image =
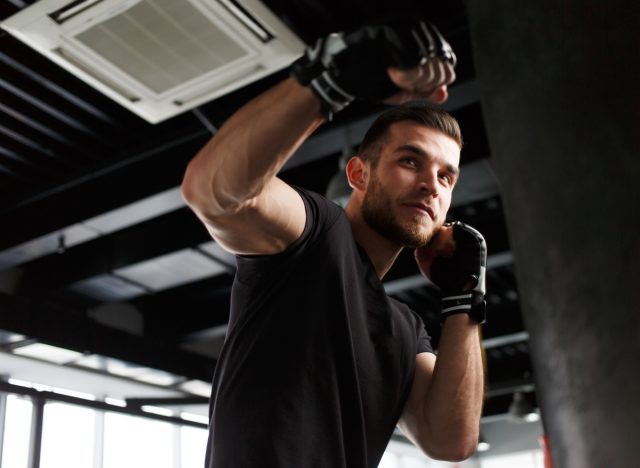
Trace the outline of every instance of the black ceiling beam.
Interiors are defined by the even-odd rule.
[[[96,400],[90,400],[63,394],[56,392],[44,391],[0,381],[0,391],[15,394],[27,396],[35,400],[41,399],[45,401],[56,401],[102,411],[107,411],[134,416],[175,424],[205,429],[209,426],[207,424],[176,417],[143,411],[140,407],[132,406],[123,407]]]
[[[59,142],[71,146],[73,144],[66,135],[51,129],[50,126],[41,124],[35,119],[25,114],[23,106],[15,105],[14,109],[2,103],[6,101],[3,96],[3,100],[0,104],[0,110],[7,116],[17,120],[27,125],[36,132],[38,132]]]
[[[28,147],[30,151],[35,151],[47,157],[53,158],[69,167],[70,163],[66,159],[59,156],[49,148],[37,142],[33,141],[27,136],[16,130],[6,125],[0,125],[0,133],[8,137],[12,141],[24,146]]]
[[[21,93],[11,92],[3,89],[3,93],[7,95],[3,100],[6,104],[18,109],[43,125],[50,125],[55,128],[57,132],[78,143],[78,149],[84,152],[95,152],[104,154],[117,148],[121,149],[123,145],[140,137],[135,126],[131,128],[113,127],[75,104],[81,99],[77,97],[73,103],[56,93],[63,90],[59,88],[44,87],[40,81],[33,81],[27,76],[4,63],[0,59],[0,75],[15,88],[19,88]],[[82,96],[82,90],[78,89],[76,93]],[[67,86],[74,81],[66,80]],[[145,127],[150,127],[148,123],[143,122]],[[69,74],[69,78],[78,79]],[[120,108],[118,112],[126,112]],[[33,99],[26,99],[29,95]],[[58,117],[63,114],[65,118]],[[109,99],[102,95],[103,99]]]
[[[20,266],[24,280],[21,290],[32,293],[60,289],[80,280],[111,272],[120,268],[185,248],[192,247],[212,240],[205,227],[189,209],[185,207],[108,235],[103,236],[67,249],[62,254],[54,253]]]
[[[146,405],[157,406],[171,406],[194,405],[205,405],[209,403],[209,398],[194,396],[186,396],[184,397],[165,397],[163,398],[159,397],[155,398],[147,397],[126,398],[127,407],[138,408]]]
[[[128,132],[129,130],[118,121],[98,107],[90,103],[44,76],[33,69],[26,66],[7,54],[0,52],[0,61],[13,68],[29,79],[35,82],[55,95],[59,96],[95,118],[121,131]]]
[[[11,158],[4,159],[0,159],[0,165],[4,168],[4,172],[11,174],[23,181],[26,181],[27,178],[32,176],[33,172],[31,168],[22,164]]]
[[[4,134],[26,145],[32,145],[35,141],[42,150],[46,151],[47,156],[65,164],[66,166],[74,168],[81,167],[93,163],[96,159],[95,154],[90,158],[84,158],[81,152],[78,151],[67,143],[63,143],[49,136],[36,131],[26,123],[15,118],[9,119],[5,117],[0,109],[0,116],[3,117]]]
[[[0,154],[19,163],[32,170],[39,171],[47,171],[60,169],[60,165],[57,161],[53,161],[49,156],[47,152],[39,152],[16,141],[5,139],[0,140]]]
[[[44,343],[86,353],[94,353],[127,361],[194,379],[210,381],[215,367],[215,361],[193,353],[187,352],[168,342],[137,336],[99,324],[87,318],[83,311],[75,310],[52,303],[42,303],[36,300],[11,296],[0,292],[0,328],[35,338]]]
[[[177,138],[168,138],[145,151],[138,151],[129,159],[94,171],[47,190],[43,190],[8,206],[0,207],[0,216],[5,224],[12,228],[0,231],[0,251],[4,249],[55,231],[179,185],[188,162],[209,137],[208,131],[200,130]]]
[[[91,135],[93,132],[85,124],[61,111],[51,105],[43,99],[26,91],[24,83],[19,85],[6,79],[6,75],[3,75],[3,79],[0,80],[0,86],[4,89],[41,110],[46,113],[52,118],[56,119],[65,123],[76,130],[85,132]]]
[[[53,119],[39,109],[25,102],[4,90],[0,93],[2,105],[1,109],[11,118],[15,119],[29,126],[34,131],[34,138],[39,138],[42,134],[63,144],[73,147],[74,151],[84,154],[89,152],[94,153],[98,147],[101,154],[107,154],[115,150],[118,146],[118,141],[103,135],[101,129],[96,128],[91,135],[84,132],[78,132],[59,120]]]

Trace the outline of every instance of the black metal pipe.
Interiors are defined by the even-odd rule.
[[[110,404],[102,401],[88,400],[80,398],[47,391],[41,391],[31,388],[12,384],[5,382],[0,382],[0,392],[12,393],[31,397],[34,401],[34,408],[37,407],[37,402],[56,401],[62,402],[104,411],[108,411],[135,416],[187,426],[206,429],[209,426],[206,424],[188,420],[173,416],[166,416],[158,414],[146,412],[137,407],[122,407]]]

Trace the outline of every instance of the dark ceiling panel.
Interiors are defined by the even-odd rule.
[[[36,337],[44,343],[67,348],[82,352],[99,354],[137,363],[154,368],[164,370],[184,376],[208,381],[212,378],[215,361],[190,353],[179,350],[174,344],[132,335],[97,323],[88,319],[82,311],[65,308],[49,303],[44,303],[31,299],[11,297],[0,293],[0,328],[7,330],[20,330],[19,333],[32,337]]]

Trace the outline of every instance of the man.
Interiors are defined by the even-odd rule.
[[[455,57],[435,28],[424,21],[367,27],[345,36],[331,36],[318,42],[294,67],[292,76],[238,110],[189,164],[183,185],[183,196],[219,244],[239,256],[228,331],[215,373],[211,409],[211,428],[206,462],[208,467],[377,467],[396,423],[414,443],[435,459],[461,460],[471,455],[477,446],[483,387],[478,318],[474,315],[484,284],[481,262],[486,254],[480,235],[463,225],[443,226],[458,173],[461,139],[456,121],[445,113],[418,105],[395,110],[379,119],[365,136],[360,153],[349,161],[346,172],[354,193],[345,211],[318,195],[287,185],[275,176],[301,143],[320,125],[356,97],[395,103],[421,97],[440,103],[447,98],[447,85],[453,81]],[[446,307],[437,360],[420,318],[406,306],[386,296],[380,281],[404,247],[416,247],[416,259],[422,272],[438,283],[454,305]]]

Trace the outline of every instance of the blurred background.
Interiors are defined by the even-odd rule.
[[[211,377],[225,336],[235,259],[214,243],[180,198],[179,187],[186,164],[236,109],[288,75],[287,67],[314,38],[406,11],[428,17],[448,39],[458,57],[457,80],[444,107],[460,121],[464,138],[460,182],[455,190],[450,218],[471,224],[485,234],[488,246],[487,299],[489,318],[482,331],[487,367],[487,394],[477,455],[462,464],[444,464],[425,458],[398,432],[393,438],[380,466],[386,468],[445,466],[543,468],[543,432],[528,329],[523,322],[521,288],[516,278],[520,265],[512,250],[501,180],[496,174],[483,101],[485,89],[477,74],[472,26],[463,2],[292,0],[63,0],[0,0],[0,233],[0,458],[2,467],[197,467],[203,460]],[[383,107],[355,102],[307,140],[280,175],[286,182],[312,189],[343,205],[349,194],[343,172],[345,158],[355,154],[366,129]],[[421,314],[436,346],[439,338],[438,294],[418,272],[411,252],[405,252],[385,279],[386,291]]]

